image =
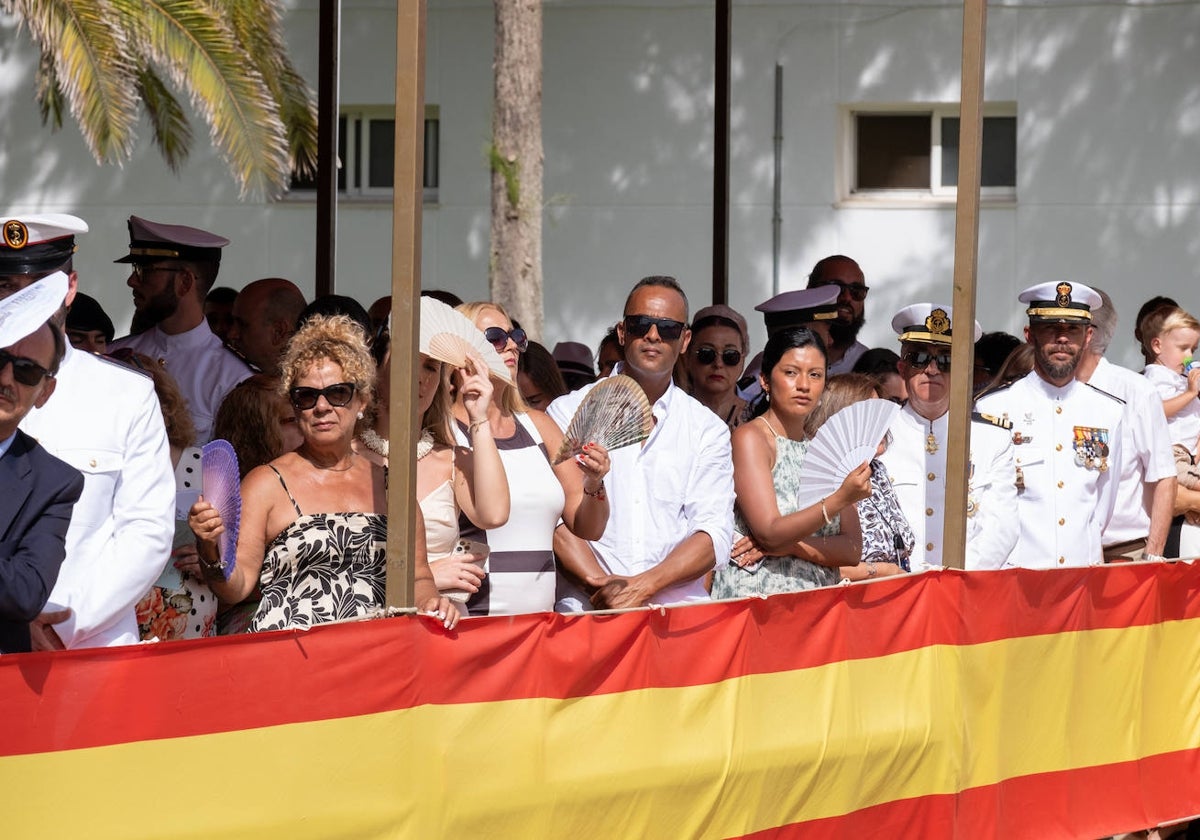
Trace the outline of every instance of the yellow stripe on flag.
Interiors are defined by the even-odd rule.
[[[1027,774],[1103,765],[1200,746],[1200,674],[1179,664],[1200,661],[1199,620],[1013,639],[966,647],[936,646],[890,656],[683,688],[641,690],[567,700],[541,699],[424,707],[373,715],[205,736],[0,759],[0,786],[9,802],[4,818],[7,837],[44,836],[49,823],[55,835],[101,838],[188,836],[311,838],[348,837],[724,837],[846,813],[875,804],[984,786]]]

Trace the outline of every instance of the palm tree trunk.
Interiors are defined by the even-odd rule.
[[[542,78],[542,0],[494,0],[495,26],[493,143],[489,153],[492,171],[490,281],[492,299],[502,304],[533,338],[540,339],[543,325],[541,245],[543,181],[543,155],[541,125]]]

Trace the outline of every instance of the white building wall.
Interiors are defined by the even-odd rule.
[[[1123,316],[1112,356],[1133,364],[1131,321],[1139,302],[1154,293],[1170,293],[1195,312],[1200,239],[1196,234],[1200,175],[1200,4],[1047,3],[993,5],[989,11],[986,99],[1018,104],[1018,201],[982,210],[978,314],[985,329],[1020,329],[1016,291],[1036,281],[1064,279],[1095,283],[1112,293]],[[618,4],[546,0],[544,82],[546,343],[570,337],[594,344],[619,313],[628,286],[645,273],[672,273],[684,282],[696,308],[709,302],[713,130],[712,5],[667,0]],[[815,260],[838,251],[858,258],[872,287],[863,339],[869,344],[893,344],[887,325],[896,308],[913,300],[951,297],[953,207],[896,208],[838,202],[839,107],[854,103],[951,102],[957,100],[962,17],[954,5],[759,3],[734,3],[730,243],[731,304],[745,312],[772,293],[771,227],[773,74],[776,60],[785,66],[781,288],[798,288]],[[41,129],[30,89],[34,55],[11,23],[0,28],[7,50],[0,52],[0,183],[9,211],[76,211],[93,225],[77,259],[83,288],[98,297],[121,326],[132,314],[122,269],[110,262],[124,252],[127,214],[198,225],[231,236],[220,282],[237,287],[259,276],[287,275],[311,293],[315,204],[306,200],[242,203],[198,122],[196,149],[182,174],[172,175],[146,140],[123,168],[95,166],[72,125],[53,135]],[[441,107],[440,202],[423,218],[423,283],[474,298],[486,296],[492,4],[481,0],[430,0],[427,41],[426,100]],[[343,0],[342,102],[344,106],[391,104],[394,94],[394,3],[389,0]],[[369,302],[389,289],[390,202],[343,202],[338,230],[338,290]],[[317,0],[291,0],[286,25],[294,59],[316,86]]]

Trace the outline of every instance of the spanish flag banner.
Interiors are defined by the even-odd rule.
[[[101,650],[0,657],[0,803],[4,837],[504,838],[955,837],[1093,838],[1177,820],[1200,812],[1200,569],[1180,562],[1047,571],[941,572],[754,600],[591,616],[536,615],[467,620],[449,634],[429,618],[410,616],[291,632]]]

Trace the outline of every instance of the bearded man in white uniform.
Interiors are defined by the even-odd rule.
[[[174,528],[175,485],[163,417],[151,380],[120,364],[74,349],[69,342],[58,374],[54,399],[27,415],[20,427],[44,448],[84,474],[84,490],[73,511],[66,538],[66,556],[45,611],[30,625],[33,650],[93,647],[134,643],[139,639],[134,606],[148,592],[169,559]],[[66,312],[77,291],[77,276],[72,267],[75,235],[88,231],[82,219],[62,214],[8,216],[0,231],[0,299],[59,269],[69,275],[69,289],[63,305],[51,320],[57,329],[64,330]]]
[[[946,512],[945,482],[950,392],[949,366],[952,325],[952,307],[931,303],[919,303],[903,308],[891,321],[902,345],[898,371],[907,385],[908,398],[889,429],[893,439],[880,459],[886,466],[904,514],[919,539],[909,561],[914,572],[943,567],[943,531]],[[970,431],[969,483],[965,510],[952,511],[950,515],[967,516],[966,569],[994,569],[1003,567],[1018,538],[1018,524],[1013,514],[1016,503],[1012,441],[1004,420],[973,413]],[[973,323],[975,341],[983,333],[978,323]]]
[[[1048,282],[1025,289],[1018,299],[1028,305],[1025,338],[1034,348],[1034,368],[1027,376],[978,400],[978,411],[1012,421],[1020,536],[1008,564],[1040,569],[1103,563],[1102,534],[1114,512],[1117,480],[1122,471],[1125,405],[1121,399],[1075,377],[1077,367],[1092,338],[1091,311],[1102,304],[1098,293],[1081,283]]]

